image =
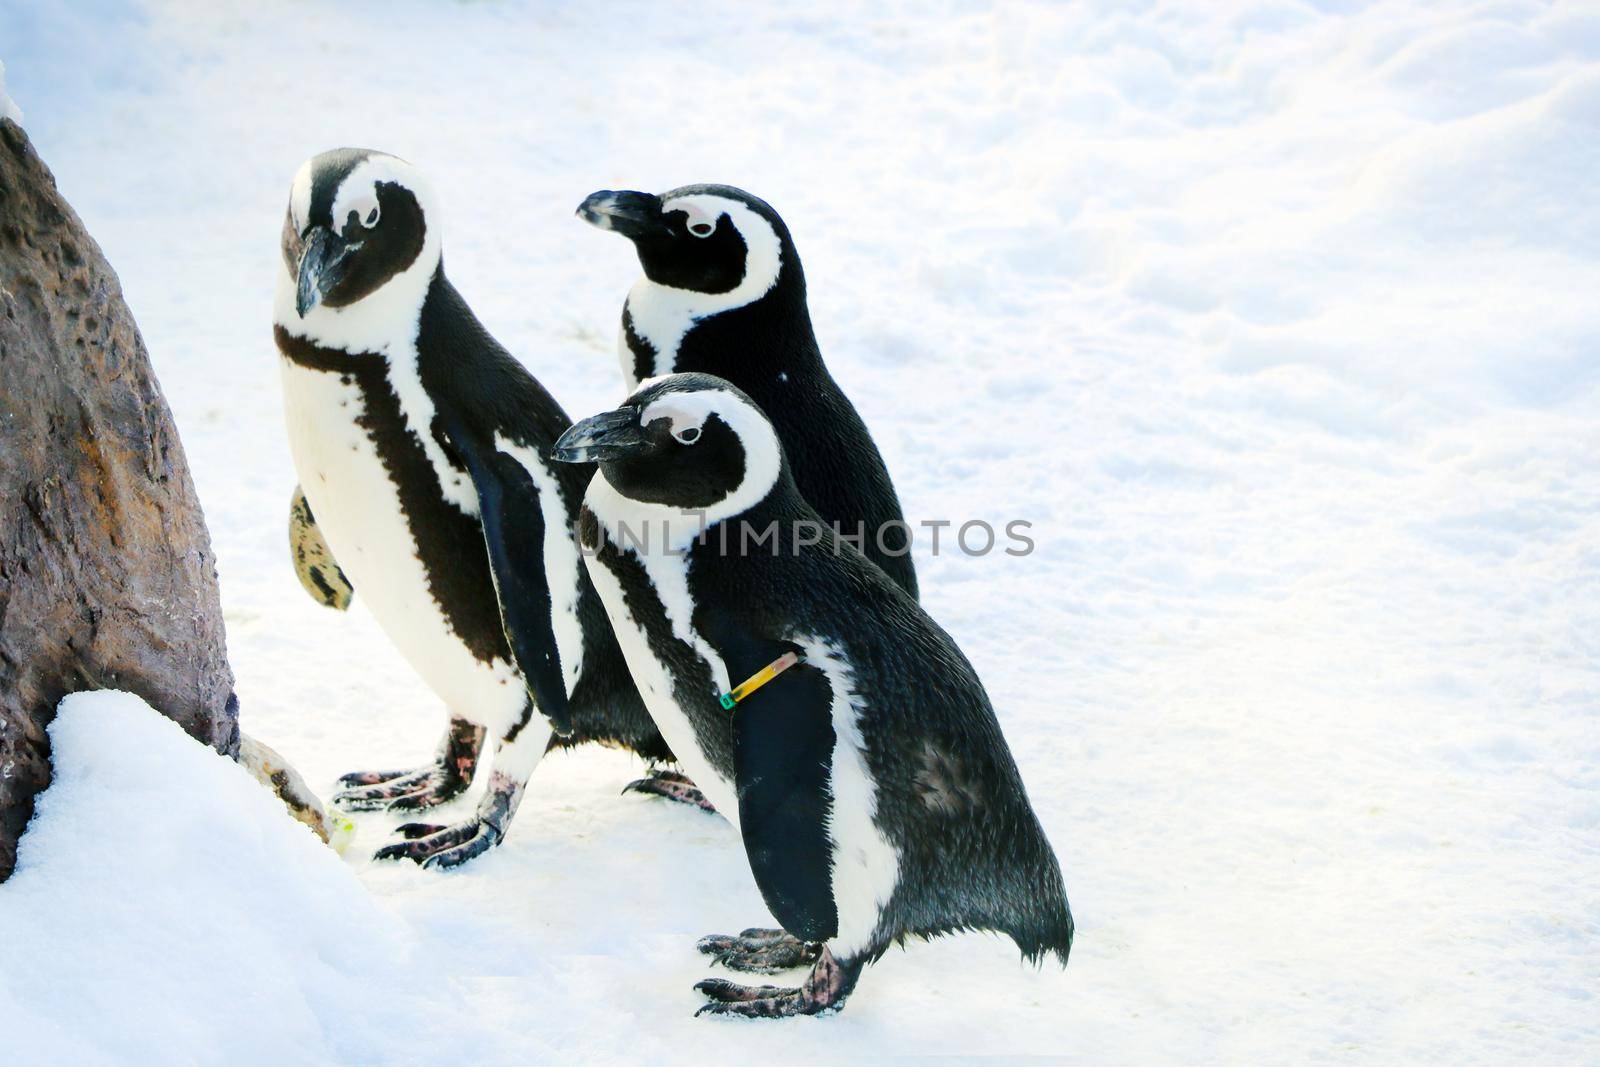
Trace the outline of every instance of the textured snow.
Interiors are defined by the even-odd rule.
[[[765,921],[736,839],[717,819],[616,793],[638,762],[596,749],[546,759],[504,847],[453,875],[366,863],[394,820],[367,818],[343,865],[296,851],[198,768],[160,789],[143,846],[107,840],[106,871],[42,831],[88,836],[116,813],[105,792],[50,798],[0,913],[12,933],[30,882],[51,883],[52,986],[22,1005],[79,1047],[134,1061],[160,1041],[244,1062],[353,1062],[435,1055],[453,1042],[483,1063],[585,1049],[593,1059],[664,1063],[892,1055],[1053,1054],[1082,1062],[1574,1063],[1600,1060],[1600,348],[1600,12],[1590,3],[1117,3],[706,5],[365,2],[332,6],[0,3],[0,50],[39,149],[119,272],[177,416],[213,532],[245,724],[325,789],[340,771],[413,763],[432,751],[441,711],[359,606],[347,617],[319,609],[296,586],[282,542],[291,485],[268,319],[288,181],[308,154],[346,142],[393,150],[428,171],[446,207],[450,274],[484,320],[576,416],[617,399],[616,318],[638,268],[626,243],[571,218],[589,191],[729,181],[770,199],[797,234],[824,352],[876,435],[913,519],[1031,519],[1034,555],[919,558],[926,603],[979,668],[1064,867],[1080,935],[1068,970],[1030,970],[997,938],[957,937],[886,956],[837,1019],[761,1025],[694,1020],[695,936]],[[228,923],[238,942],[226,961],[165,903],[167,882],[195,887],[197,923]],[[200,1003],[238,1024],[225,1032],[151,994],[182,998],[192,956],[219,968]],[[0,982],[17,999],[38,968],[16,965],[6,938]],[[225,915],[202,891],[231,876],[243,908]],[[85,1004],[143,1027],[119,1045]],[[176,769],[141,732],[126,757]],[[207,853],[239,835],[230,871]]]
[[[0,890],[0,1018],[6,1021],[7,1063],[215,1063],[398,1062],[415,1057],[449,1059],[458,1047],[482,1047],[483,1034],[470,1033],[459,991],[424,972],[414,933],[372,897],[339,858],[239,766],[196,742],[133,695],[111,691],[70,695],[50,728],[55,776],[24,839],[19,870]],[[440,1015],[428,1029],[391,1033],[395,1015]]]

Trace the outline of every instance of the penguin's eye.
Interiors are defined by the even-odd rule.
[[[691,234],[700,238],[705,238],[710,236],[715,230],[715,223],[703,221],[695,221],[689,225],[688,229]]]
[[[701,429],[697,426],[690,426],[673,432],[674,438],[683,444],[689,445],[694,443],[701,437]]]
[[[372,229],[379,223],[381,215],[378,199],[375,191],[354,199],[347,203],[344,213],[340,216],[344,219],[346,228],[353,227],[357,222],[366,229]]]

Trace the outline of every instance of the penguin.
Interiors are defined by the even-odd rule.
[[[704,938],[698,947],[732,969],[767,973],[810,963],[810,972],[799,987],[746,986],[713,977],[695,986],[708,999],[699,1012],[766,1017],[832,1012],[841,1007],[864,969],[896,942],[968,929],[1004,932],[1031,962],[1053,953],[1065,966],[1075,931],[1060,867],[1029,800],[984,688],[962,651],[903,588],[830,530],[802,495],[775,427],[753,399],[724,379],[684,372],[647,381],[618,409],[578,422],[556,443],[553,459],[598,464],[579,517],[585,560],[649,710],[688,773],[741,834],[752,874],[780,927]]]
[[[731,186],[705,184],[682,187],[663,194],[605,190],[591,194],[578,208],[579,218],[632,240],[644,273],[627,295],[622,314],[618,352],[629,391],[645,379],[674,372],[704,372],[725,378],[754,398],[771,419],[794,466],[794,475],[804,499],[915,598],[918,591],[907,525],[885,463],[864,422],[825,366],[809,316],[804,271],[788,226],[767,202]]]
[[[451,712],[451,723],[430,764],[416,770],[349,773],[332,801],[346,810],[423,810],[454,799],[471,785],[487,740],[493,743],[488,789],[473,817],[458,824],[407,823],[376,859],[409,858],[429,867],[454,867],[502,840],[534,768],[548,748],[597,741],[628,748],[654,763],[672,758],[643,705],[579,556],[572,527],[588,475],[582,469],[548,461],[548,449],[571,422],[555,400],[486,330],[444,274],[437,200],[421,172],[395,156],[363,149],[339,149],[314,156],[295,175],[282,233],[274,316],[288,438],[301,486],[291,507],[291,540],[303,585],[320,602],[342,608],[358,590],[388,638]],[[693,783],[666,772],[629,787],[695,802]]]

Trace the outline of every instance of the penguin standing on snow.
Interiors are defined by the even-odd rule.
[[[486,736],[494,742],[491,782],[475,816],[457,826],[411,823],[377,858],[410,858],[429,866],[458,865],[501,841],[529,777],[547,747],[593,740],[627,747],[652,760],[672,758],[638,696],[604,613],[580,562],[571,523],[589,475],[581,469],[547,462],[548,449],[571,422],[550,395],[488,333],[444,275],[436,203],[420,173],[395,156],[345,148],[315,156],[295,176],[283,232],[274,335],[280,353],[288,437],[303,491],[292,506],[291,538],[302,583],[321,602],[343,608],[357,590],[390,640],[450,709],[453,720],[431,764],[417,770],[347,774],[333,803],[350,810],[421,810],[449,801],[470,786]],[[681,776],[669,776],[657,792],[694,791]]]
[[[695,987],[710,999],[701,1011],[754,1016],[813,1014],[840,1007],[865,966],[898,940],[966,929],[1003,931],[1031,961],[1053,952],[1065,964],[1074,929],[1058,863],[1031,806],[984,689],[960,650],[905,592],[856,550],[835,538],[800,494],[774,428],[752,399],[725,381],[702,374],[677,374],[647,382],[620,409],[578,422],[556,443],[554,459],[600,463],[579,516],[585,559],[641,692],[665,738],[718,809],[739,826],[759,890],[783,929],[706,938],[699,947],[734,969],[769,972],[810,961],[811,972],[799,988],[750,987],[710,978]],[[742,551],[745,529],[760,535],[776,524],[779,548]]]
[[[625,299],[619,345],[622,369],[630,391],[644,379],[676,372],[703,372],[726,379],[754,399],[771,420],[793,465],[801,496],[911,595],[918,596],[909,534],[893,484],[878,449],[858,413],[830,375],[822,359],[808,311],[804,273],[788,228],[769,204],[741,190],[723,185],[692,185],[658,195],[633,191],[597,191],[577,209],[580,217],[600,228],[620,233],[634,242],[644,274]]]

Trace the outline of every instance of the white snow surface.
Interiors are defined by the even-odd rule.
[[[640,762],[599,748],[546,758],[503,847],[456,873],[367,862],[396,819],[370,816],[341,864],[247,789],[244,777],[123,705],[69,704],[56,731],[59,774],[0,903],[0,1014],[38,1022],[32,1060],[296,1062],[720,1062],[1036,1054],[1086,1063],[1575,1063],[1600,1061],[1600,184],[1600,12],[1592,3],[1392,2],[776,4],[536,3],[163,4],[0,2],[0,52],[38,148],[118,271],[177,419],[214,538],[245,729],[278,749],[324,791],[341,771],[415,764],[433,751],[443,713],[364,613],[320,610],[296,586],[283,540],[292,484],[269,327],[279,230],[294,169],[312,152],[347,143],[392,150],[429,173],[445,207],[447,268],[486,323],[578,417],[617,401],[616,318],[638,266],[627,243],[571,217],[590,191],[727,181],[769,199],[795,232],[829,364],[874,431],[912,519],[1030,519],[1037,550],[1027,557],[918,554],[926,605],[978,667],[1063,866],[1079,930],[1070,968],[1027,969],[1004,940],[972,934],[893,951],[867,974],[842,1016],[764,1024],[694,1019],[695,937],[767,922],[736,837],[719,819],[617,792]]]

